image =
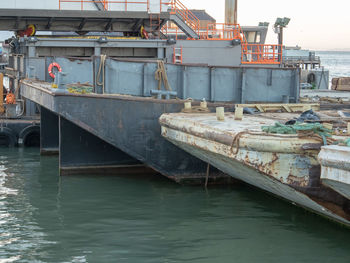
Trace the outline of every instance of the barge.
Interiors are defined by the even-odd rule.
[[[271,193],[288,201],[350,227],[350,201],[344,190],[348,195],[348,162],[347,158],[349,150],[342,150],[348,153],[343,156],[338,148],[338,159],[333,153],[333,159],[325,158],[326,154],[336,149],[325,147],[319,156],[321,146],[325,143],[325,139],[315,133],[315,128],[307,131],[294,134],[270,133],[261,128],[265,126],[274,126],[276,122],[283,123],[295,119],[300,114],[290,113],[261,113],[254,115],[244,115],[243,120],[235,120],[235,113],[225,113],[225,121],[219,121],[214,113],[205,114],[172,113],[174,114],[163,114],[159,120],[162,127],[162,136],[180,148],[236,179],[240,180]],[[342,122],[342,117],[320,113],[325,121]],[[335,136],[338,140],[346,141],[350,135]],[[281,109],[286,109],[286,105],[282,105]],[[336,168],[341,169],[335,172]]]
[[[164,9],[161,1],[152,1],[159,7],[156,15],[148,7],[140,5],[137,14],[128,10],[119,10],[131,4],[126,1],[124,7],[111,5],[101,10],[78,10],[73,1],[67,2],[56,11],[48,10],[40,14],[35,10],[24,12],[27,22],[41,20],[37,28],[42,31],[45,20],[53,31],[68,31],[59,21],[70,21],[76,14],[74,31],[79,31],[75,26],[80,23],[80,31],[101,31],[94,35],[72,36],[52,35],[19,37],[10,41],[13,47],[8,73],[12,72],[12,80],[20,89],[20,95],[29,102],[39,105],[41,117],[41,154],[59,152],[60,174],[117,172],[120,167],[124,171],[142,165],[179,183],[194,184],[205,183],[207,164],[176,147],[161,137],[158,119],[163,113],[178,112],[186,99],[205,100],[213,107],[230,103],[256,101],[281,102],[285,96],[296,102],[299,92],[299,68],[281,68],[281,58],[280,45],[266,45],[265,41],[267,25],[245,28],[237,24],[217,24],[201,28],[197,18],[180,1],[169,1]],[[232,178],[218,170],[212,172],[208,183],[230,183]],[[82,85],[91,86],[89,92],[82,94],[71,93],[69,87]],[[180,37],[167,30],[171,23],[175,24],[187,38]],[[120,36],[109,35],[119,29]],[[19,22],[25,17],[17,12]],[[84,13],[88,15],[86,20],[80,16]],[[51,14],[56,18],[51,20],[47,14]],[[12,17],[5,17],[3,21],[9,21]],[[96,24],[91,29],[89,21]],[[49,74],[48,68],[55,70]],[[248,42],[246,35],[252,40]],[[113,19],[112,25],[108,19]]]
[[[200,102],[208,105],[209,111],[219,107],[232,108],[234,104],[259,103],[286,103],[283,109],[289,109],[289,103],[298,103],[300,92],[300,69],[295,67],[283,67],[282,46],[282,33],[285,23],[275,25],[280,41],[278,45],[264,43],[268,26],[264,23],[256,27],[242,27],[230,16],[224,24],[208,24],[205,28],[201,27],[198,18],[179,1],[146,0],[135,3],[120,1],[51,0],[47,1],[35,0],[39,9],[34,9],[23,1],[18,1],[18,6],[0,2],[0,29],[14,30],[18,35],[8,41],[11,47],[8,66],[5,72],[19,96],[26,100],[28,109],[37,104],[40,109],[40,140],[41,154],[59,153],[59,174],[158,173],[180,184],[227,184],[240,179],[346,225],[349,225],[349,202],[347,198],[320,182],[320,167],[317,158],[322,143],[318,137],[300,138],[296,135],[290,136],[273,136],[262,133],[259,128],[262,124],[270,125],[276,121],[294,117],[293,113],[276,116],[263,115],[246,117],[242,122],[215,122],[215,115],[179,114],[185,102],[191,100],[200,112]],[[54,32],[46,35],[35,35],[36,30]],[[230,6],[236,6],[235,1],[228,1]],[[303,110],[305,105],[298,104],[299,110]],[[225,118],[232,119],[232,113]]]

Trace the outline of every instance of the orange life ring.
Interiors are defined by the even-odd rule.
[[[48,72],[50,76],[51,76],[54,80],[55,76],[52,71],[53,67],[56,67],[58,70],[58,72],[62,72],[62,71],[61,67],[58,63],[54,62],[50,64],[48,68]]]
[[[6,99],[6,103],[9,104],[15,104],[16,102],[15,96],[14,94],[10,92],[10,93],[7,94]]]

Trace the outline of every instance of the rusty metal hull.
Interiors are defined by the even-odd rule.
[[[161,114],[168,112],[178,112],[182,107],[182,102],[178,100],[160,100],[149,98],[118,95],[106,95],[92,94],[80,95],[61,92],[56,92],[49,88],[50,84],[37,82],[22,82],[21,92],[23,96],[42,106],[44,111],[58,116],[59,122],[56,126],[59,131],[59,139],[46,144],[51,148],[56,144],[60,151],[60,166],[61,172],[67,173],[67,167],[74,173],[77,166],[84,168],[89,167],[95,170],[97,166],[103,167],[113,165],[133,165],[142,163],[170,179],[179,183],[194,184],[200,184],[205,181],[207,164],[171,144],[161,136],[160,127],[158,120]],[[214,171],[209,179],[209,183],[215,184],[228,183],[234,181],[231,177],[219,171]],[[83,136],[84,141],[81,145],[77,145]],[[48,122],[48,118],[44,118],[41,123]],[[53,123],[55,118],[51,118],[50,127]]]
[[[320,144],[313,138],[298,139],[297,135],[276,137],[265,135],[257,128],[264,124],[271,124],[275,121],[256,117],[250,117],[241,122],[235,122],[232,116],[226,116],[226,122],[217,122],[215,115],[204,115],[166,114],[161,116],[160,121],[162,128],[162,135],[177,146],[235,178],[276,195],[314,212],[341,223],[350,226],[348,210],[349,204],[347,200],[334,191],[320,184],[320,167],[317,160],[318,150],[310,150],[312,145]]]
[[[350,199],[350,147],[338,146],[327,146],[323,147],[319,155],[319,161],[321,165],[321,180],[323,184],[330,187],[348,199]]]

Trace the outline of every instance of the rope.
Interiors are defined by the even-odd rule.
[[[207,188],[209,179],[210,169],[210,165],[209,162],[207,165],[206,176],[205,184],[205,188]]]
[[[246,131],[244,131],[237,133],[233,139],[230,150],[231,152],[231,154],[235,154],[236,155],[238,153],[240,145],[240,140],[242,136],[242,135],[247,134],[249,134],[249,132],[245,130]],[[235,152],[233,152],[233,148],[236,148]]]
[[[102,94],[106,93],[105,92],[105,67],[106,55],[101,55],[100,58],[100,63],[99,68],[96,79],[96,84],[100,86],[102,86]],[[100,83],[101,75],[101,71],[102,73],[102,80]]]
[[[345,142],[348,147],[350,147],[350,138],[345,141]]]
[[[165,90],[169,91],[173,91],[172,90],[169,83],[166,70],[165,68],[164,61],[160,60],[157,61],[158,67],[155,73],[155,80],[159,81],[158,82],[158,90],[161,90],[162,82],[163,81],[164,86]]]
[[[344,143],[346,146],[350,147],[350,138],[349,138],[345,140]]]
[[[88,94],[93,93],[93,87],[84,86],[80,87],[76,87],[72,86],[74,87],[70,87],[67,89],[69,93],[78,94]]]
[[[267,132],[265,133],[282,134],[298,134],[302,136],[300,137],[308,137],[312,136],[317,138],[319,139],[321,138],[324,145],[332,144],[335,141],[331,138],[332,130],[325,128],[322,124],[318,123],[297,123],[293,125],[285,125],[278,122],[276,122],[274,126],[262,126],[262,131]]]
[[[251,132],[247,130],[242,131],[236,134],[233,139],[230,149],[231,154],[237,155],[239,151],[240,145],[240,141],[243,135],[261,135],[283,139],[290,138],[297,138],[294,136],[287,136],[281,134],[297,134],[299,138],[313,138],[319,141],[325,145],[330,145],[335,144],[336,140],[331,137],[331,130],[324,128],[320,123],[315,123],[318,125],[312,124],[297,124],[290,127],[284,127],[290,125],[284,125],[280,123],[276,123],[275,126],[263,126],[262,128],[263,132]],[[350,147],[350,138],[344,142]]]

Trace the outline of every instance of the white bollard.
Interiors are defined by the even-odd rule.
[[[191,110],[192,106],[191,105],[191,101],[188,101],[184,103],[184,109],[187,110]]]
[[[224,107],[217,107],[216,110],[216,116],[218,121],[223,121],[225,120],[224,111]]]
[[[236,107],[235,110],[235,120],[242,120],[243,118],[243,107]]]

